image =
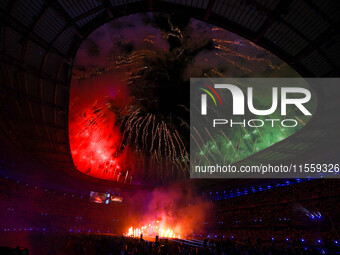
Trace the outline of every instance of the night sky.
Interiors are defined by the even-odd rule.
[[[82,44],[74,61],[70,105],[69,124],[71,149],[74,162],[78,170],[91,176],[121,182],[139,184],[159,184],[188,177],[189,111],[189,77],[300,77],[295,71],[274,55],[251,42],[233,33],[198,20],[165,14],[153,13],[144,13],[131,15],[114,20],[96,29]]]

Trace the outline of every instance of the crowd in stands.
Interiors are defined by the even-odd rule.
[[[269,226],[308,226],[318,224],[330,225],[339,224],[340,206],[340,182],[330,179],[318,179],[285,186],[254,193],[219,201],[215,201],[214,217],[217,218],[217,224],[222,227]]]
[[[322,246],[329,244],[337,245],[340,241],[339,231],[340,221],[340,182],[333,179],[317,179],[278,187],[227,199],[214,201],[215,208],[213,216],[216,220],[215,228],[210,230],[208,235],[212,238],[220,237],[231,238],[243,241],[251,239],[256,241],[259,237],[263,242],[269,243],[273,241],[284,244],[294,244],[307,245],[315,247]],[[205,238],[206,233],[199,233],[198,238]]]
[[[173,255],[230,255],[291,255],[304,254],[308,255],[321,254],[335,254],[339,251],[339,247],[331,243],[313,247],[303,245],[296,243],[289,243],[283,244],[273,241],[269,243],[263,241],[259,238],[252,242],[250,239],[242,242],[232,239],[228,239],[218,238],[206,240],[206,242],[196,246],[188,244],[179,240],[170,240],[162,239],[158,242],[152,242],[135,238],[130,238],[119,236],[108,235],[80,234],[57,235],[59,236],[48,235],[36,237],[41,241],[48,244],[44,250],[41,249],[39,254],[56,255],[75,255],[79,254],[88,255],[152,255],[156,254]]]
[[[224,206],[228,208],[237,208],[249,205],[250,204],[254,206],[266,204],[272,204],[308,200],[328,196],[340,196],[340,181],[337,179],[313,179],[315,180],[302,181],[295,184],[289,185],[287,180],[284,186],[281,181],[276,184],[268,185],[268,187],[247,187],[232,190],[235,196],[227,199],[223,199],[224,192],[228,193],[228,190],[212,192],[211,198],[213,198],[214,193],[219,199],[216,204],[217,204],[219,208],[223,209]],[[237,193],[245,194],[244,190],[248,191],[246,195],[236,196]],[[256,192],[251,191],[255,188]]]

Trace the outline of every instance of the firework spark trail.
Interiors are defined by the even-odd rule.
[[[237,153],[236,157],[239,158],[239,153],[241,145],[242,138],[242,136],[237,144],[238,146],[237,145],[238,149],[237,147]]]
[[[256,153],[255,152],[258,139],[257,137],[254,144],[254,145],[252,154]]]
[[[184,144],[177,131],[178,130],[175,130],[175,134],[174,136],[177,142],[180,146],[179,146],[181,153],[181,157],[183,158],[188,155],[187,150],[186,152],[186,148]]]
[[[216,55],[228,62],[232,64],[234,66],[247,73],[252,73],[252,70],[249,69],[244,67],[241,65],[240,65],[236,62],[232,60],[226,58],[220,54],[218,53],[216,53]]]
[[[260,58],[252,57],[242,54],[239,52],[232,50],[232,49],[222,45],[216,45],[215,48],[220,50],[224,52],[220,53],[223,55],[234,56],[239,57],[245,59],[249,61],[258,61],[260,62],[264,61],[266,62],[269,61],[263,58]]]
[[[164,128],[164,123],[163,120],[160,124],[160,135],[159,139],[163,140],[161,139],[163,138],[164,143],[163,148],[164,146],[164,155],[168,154],[167,153],[167,145],[168,147],[167,139]],[[162,154],[161,148],[160,151]]]
[[[170,142],[172,151],[171,154],[172,155],[171,158],[175,161],[176,161],[178,157],[176,148],[171,134],[169,130],[167,128],[167,132],[168,138]]]
[[[257,126],[255,124],[253,119],[252,122],[256,129],[259,134],[264,142],[266,142],[266,140],[265,140]]]
[[[234,151],[235,154],[236,152],[236,150],[232,143],[222,130],[220,130],[220,131],[224,137],[228,140],[229,143],[232,147]]]
[[[172,158],[171,147],[171,143],[168,135],[167,128],[163,121],[162,122],[163,135],[165,143],[165,144],[164,148],[167,149],[169,154],[170,158]],[[164,155],[167,155],[167,151],[164,151]]]
[[[175,147],[172,139],[171,134],[168,129],[166,129],[166,133],[168,138],[167,138],[170,143],[169,146],[170,157],[174,160],[175,160],[177,159],[177,155]],[[172,151],[170,148],[171,145]]]
[[[305,126],[307,124],[305,122],[296,116],[295,117],[301,124]]]
[[[287,135],[284,131],[280,125],[279,126],[279,127],[281,131],[285,136],[286,138],[287,136]]]
[[[186,151],[184,146],[182,149],[182,146],[180,142],[181,138],[180,140],[180,137],[177,137],[178,135],[176,130],[173,135],[173,138],[176,140],[177,146],[179,149],[180,158],[183,159],[187,156]],[[175,146],[174,147],[175,149]]]
[[[137,131],[138,129],[137,135],[137,137],[140,131],[142,126],[147,119],[148,115],[147,116],[143,118],[141,116],[140,118],[144,120],[142,121],[141,121],[139,125]]]
[[[106,73],[113,71],[117,69],[125,68],[129,68],[131,69],[134,67],[138,67],[137,70],[138,71],[149,68],[146,66],[141,66],[145,63],[142,61],[145,57],[154,55],[156,51],[148,50],[141,50],[139,51],[135,51],[128,55],[123,57],[124,56],[118,56],[114,58],[112,58],[108,57],[107,59],[112,61],[113,62],[104,67],[98,68],[92,69],[94,70],[89,71],[85,74],[73,74],[72,79],[75,80],[80,80],[94,77],[101,74]],[[129,77],[126,79],[131,79],[132,72],[129,72],[125,74]],[[136,76],[135,79],[140,77],[141,76]]]
[[[202,137],[198,131],[194,126],[193,128],[199,137],[203,144],[205,144],[205,143]]]
[[[151,114],[149,114],[145,117],[148,119],[145,125],[144,124],[143,133],[143,138],[142,136],[143,141],[143,145],[142,147],[144,151],[146,150],[147,138],[148,134],[147,130],[153,117],[155,117]]]
[[[157,132],[157,126],[155,129],[155,122],[153,122],[152,131],[152,140],[150,149],[150,153],[152,153],[154,145],[155,139],[156,137],[155,132]]]
[[[176,129],[173,136],[164,121],[160,123],[156,123],[154,115],[149,114],[142,119],[138,117],[140,112],[136,109],[129,117],[127,121],[129,124],[125,130],[125,134],[128,134],[128,138],[131,138],[133,134],[139,137],[140,131],[142,127],[143,131],[143,150],[147,150],[147,138],[151,123],[152,123],[151,133],[152,137],[151,144],[149,152],[152,153],[154,146],[156,138],[158,142],[158,147],[155,151],[156,159],[158,160],[163,157],[160,155],[169,155],[172,161],[177,164],[178,156],[177,149],[183,158],[186,153],[185,147]],[[130,141],[130,139],[127,140]]]
[[[125,132],[129,132],[128,133],[127,141],[129,142],[132,136],[132,134],[131,130],[133,130],[133,128],[136,123],[136,122],[133,120],[138,118],[139,109],[138,109],[134,111],[128,119],[128,125],[123,134],[124,137],[125,133]]]
[[[159,126],[161,126],[158,122],[157,127],[158,141],[158,147],[157,151],[160,155],[162,153],[160,153],[161,151],[161,138],[160,140],[161,134],[161,127]]]
[[[245,43],[241,41],[233,41],[221,39],[213,38],[213,42],[222,43],[230,44],[238,46],[247,46],[246,43]]]
[[[223,77],[223,74],[219,72],[213,68],[210,70],[215,73],[221,77]]]
[[[220,150],[219,149],[217,144],[215,140],[211,135],[207,128],[205,126],[205,129],[208,134],[208,135],[213,142],[214,142],[215,146],[215,147],[221,156],[223,157],[223,156]]]
[[[140,121],[143,120],[144,122],[145,118],[144,119],[141,117],[139,117],[136,121],[136,127],[135,140],[135,144],[137,144],[139,136],[140,126],[141,126],[143,122]]]
[[[245,132],[247,136],[248,139],[249,137],[249,139],[254,146],[254,143],[251,138],[251,137],[245,128],[241,125],[241,126]]]
[[[263,48],[260,46],[250,41],[247,42],[253,47],[260,51],[263,51]]]

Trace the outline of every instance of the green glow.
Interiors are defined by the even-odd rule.
[[[199,139],[200,143],[200,150],[197,157],[192,160],[205,164],[220,162],[227,164],[235,163],[275,144],[285,139],[304,127],[312,117],[310,116],[305,116],[300,110],[290,106],[286,116],[281,116],[281,112],[278,110],[269,116],[255,116],[248,113],[241,117],[235,116],[231,116],[234,122],[241,122],[242,119],[259,119],[265,122],[265,119],[279,119],[280,121],[275,122],[274,127],[269,124],[268,123],[261,127],[243,127],[243,125],[236,125],[232,127],[225,125],[220,125],[218,132],[211,132],[207,135],[207,131],[198,127],[200,134],[203,140]],[[254,104],[259,108],[268,109],[271,104],[271,95],[266,95],[264,93],[258,93],[254,99]],[[293,119],[297,121],[298,125],[295,127],[284,127],[280,125],[282,119]],[[316,96],[312,96],[312,100],[308,104],[308,109],[313,113],[315,112],[316,104]],[[232,101],[226,98],[222,101],[229,103]],[[305,87],[309,88],[308,83]],[[228,114],[225,118],[228,119]]]

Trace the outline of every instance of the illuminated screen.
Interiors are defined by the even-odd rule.
[[[104,203],[106,202],[107,194],[103,193],[95,192],[91,191],[89,200],[90,202],[99,203]]]
[[[119,196],[115,196],[113,194],[111,197],[111,202],[123,202],[123,198]]]

